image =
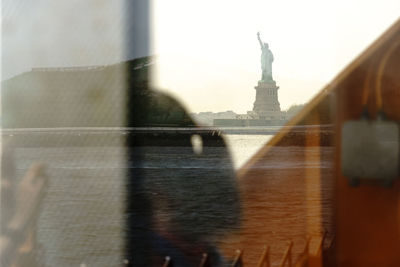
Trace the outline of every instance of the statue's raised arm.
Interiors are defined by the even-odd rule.
[[[258,41],[259,41],[261,48],[263,48],[263,44],[260,38],[260,34],[261,33],[257,32]]]

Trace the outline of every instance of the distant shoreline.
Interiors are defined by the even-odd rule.
[[[124,135],[133,133],[142,134],[150,133],[152,134],[156,133],[179,134],[189,134],[214,133],[219,135],[222,134],[257,134],[272,135],[286,128],[296,132],[301,132],[313,130],[327,131],[331,131],[333,127],[332,125],[306,125],[302,126],[263,126],[241,127],[213,127],[209,126],[201,127],[125,127],[66,127],[44,128],[10,128],[2,129],[2,136],[18,135],[21,134],[25,135],[30,133],[35,134],[41,133],[46,134],[104,134],[119,134]]]

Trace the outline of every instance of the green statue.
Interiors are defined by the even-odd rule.
[[[268,43],[264,43],[262,42],[260,37],[260,33],[258,32],[257,34],[258,40],[260,44],[262,52],[261,57],[261,58],[262,77],[261,81],[273,81],[272,74],[272,63],[274,59],[273,55],[270,49],[269,48]]]

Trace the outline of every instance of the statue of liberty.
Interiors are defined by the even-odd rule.
[[[264,43],[262,42],[260,37],[260,33],[258,32],[257,34],[258,40],[260,44],[262,52],[261,57],[261,61],[262,77],[261,81],[273,81],[272,74],[272,63],[274,59],[271,51],[269,48],[268,43]]]

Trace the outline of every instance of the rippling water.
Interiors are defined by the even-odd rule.
[[[37,227],[39,243],[43,246],[39,261],[44,263],[48,266],[78,266],[82,263],[92,266],[119,266],[122,258],[123,206],[124,192],[123,187],[124,167],[124,153],[120,148],[106,147],[87,147],[83,148],[75,147],[55,148],[19,148],[15,151],[18,173],[18,177],[22,176],[32,162],[41,162],[46,164],[46,168],[49,179],[49,186],[43,204]]]
[[[133,161],[126,165],[125,150],[118,147],[75,147],[17,148],[15,152],[18,178],[22,176],[32,162],[45,162],[50,180],[50,184],[42,208],[38,223],[38,240],[42,247],[39,261],[48,266],[78,266],[83,263],[87,266],[120,266],[122,257],[124,228],[125,173],[134,167],[146,170],[147,177],[155,177],[143,187],[153,196],[162,211],[153,215],[165,224],[173,223],[175,217],[183,216],[187,218],[189,226],[204,231],[201,227],[190,221],[190,216],[194,216],[194,222],[207,220],[202,209],[206,204],[209,210],[227,209],[223,207],[229,203],[230,186],[223,183],[212,183],[213,179],[226,170],[237,169],[242,165],[272,137],[264,135],[229,135],[225,138],[232,156],[233,165],[214,148],[209,148],[204,157],[188,158],[189,152],[180,151],[188,148],[163,148],[162,152],[156,147],[146,149],[145,157],[139,166]],[[300,168],[303,162],[286,162],[278,159],[260,167],[267,169],[274,168]],[[175,214],[161,203],[166,192],[172,192],[181,210]],[[204,222],[203,226],[220,227],[220,223],[235,219],[223,214],[214,213],[211,223]],[[205,186],[203,181],[185,183],[183,179],[188,178],[199,169],[209,177]],[[207,237],[217,243],[225,236],[215,232],[215,237]],[[282,153],[296,153],[296,147],[286,148]],[[307,162],[312,169],[321,167],[320,163]],[[194,204],[197,214],[187,214]],[[280,214],[285,208],[274,207]],[[201,203],[200,199],[208,199],[209,203]],[[232,216],[240,217],[233,212]],[[219,215],[222,219],[218,223]],[[181,185],[187,183],[187,187]]]
[[[230,150],[232,159],[235,169],[239,169],[247,161],[262,147],[272,138],[272,135],[225,135],[225,140]]]

